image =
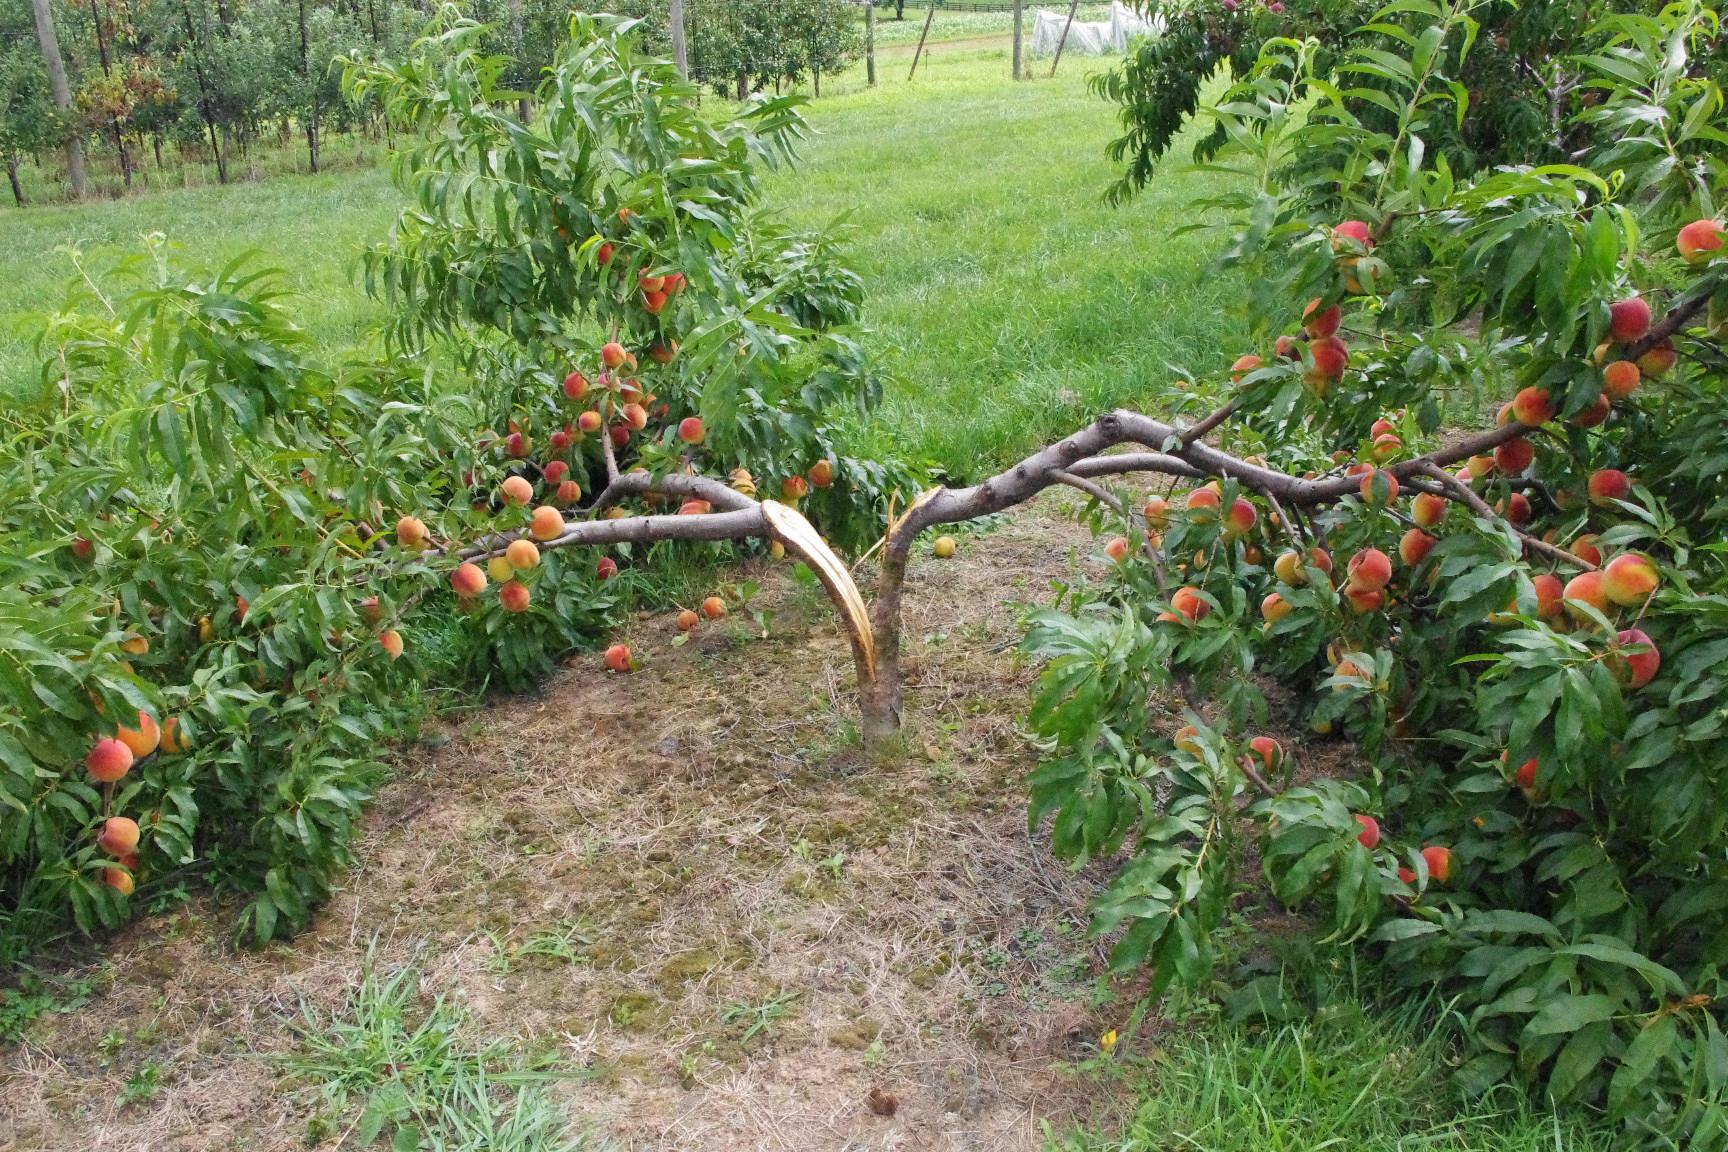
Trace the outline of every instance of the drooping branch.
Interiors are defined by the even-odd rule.
[[[847,568],[794,508],[771,501],[759,502],[713,478],[686,474],[616,473],[615,459],[607,452],[612,479],[586,511],[566,521],[557,536],[538,542],[542,548],[667,540],[717,541],[756,538],[777,540],[815,571],[848,628],[858,672],[862,737],[874,745],[899,732],[903,688],[899,664],[903,590],[913,542],[930,527],[981,518],[1027,502],[1052,485],[1076,488],[1128,518],[1133,515],[1097,478],[1138,473],[1163,474],[1175,480],[1234,479],[1266,500],[1297,544],[1304,511],[1358,491],[1361,479],[1351,476],[1302,479],[1214,448],[1186,430],[1135,412],[1110,411],[1069,436],[1030,455],[1003,472],[964,489],[932,488],[919,495],[889,526],[880,544],[876,597],[867,608]],[[1502,519],[1443,466],[1481,454],[1532,429],[1514,421],[1415,458],[1388,465],[1386,470],[1419,490],[1432,490],[1468,505],[1475,514],[1497,522]],[[697,515],[601,516],[621,500],[657,496],[707,501],[713,511]],[[457,554],[465,560],[500,555],[521,531],[487,536]],[[1527,550],[1583,568],[1593,567],[1575,556],[1513,530]],[[1231,414],[1227,404],[1205,422],[1215,427]],[[1125,444],[1136,450],[1112,452]]]
[[[1184,445],[1201,439],[1220,424],[1235,413],[1239,405],[1239,398],[1232,398],[1198,423],[1183,431],[1180,438]]]
[[[1126,517],[1127,513],[1120,499],[1106,489],[1090,480],[1077,476],[1070,472],[1057,469],[1050,473],[1051,478],[1058,483],[1066,485],[1084,493],[1113,510],[1120,516]]]
[[[1435,482],[1438,494],[1466,505],[1479,517],[1494,522],[1503,522],[1519,540],[1525,551],[1541,555],[1552,560],[1565,563],[1587,570],[1596,570],[1596,565],[1567,551],[1525,533],[1507,521],[1465,484],[1439,467],[1430,465],[1423,469],[1423,473]],[[1418,485],[1419,490],[1432,490],[1424,486]]]
[[[1195,479],[1206,479],[1209,474],[1174,456],[1156,452],[1126,452],[1092,457],[1077,461],[1065,470],[1071,475],[1084,478],[1145,472]]]

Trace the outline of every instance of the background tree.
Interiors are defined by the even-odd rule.
[[[692,0],[691,75],[720,94],[743,99],[750,91],[796,83],[814,73],[835,71],[857,58],[860,48],[858,25],[853,8],[843,0]]]
[[[21,8],[10,8],[0,14],[0,154],[15,203],[21,207],[26,203],[18,172],[21,154],[51,148],[62,141],[62,126],[51,98],[47,73],[27,15]]]
[[[65,136],[66,167],[74,198],[83,198],[86,190],[82,141],[73,113],[74,105],[54,21],[50,0],[32,0],[33,23],[49,82],[53,102],[62,117],[61,129]]]

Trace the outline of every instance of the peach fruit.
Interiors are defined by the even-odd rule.
[[[1183,586],[1174,593],[1171,600],[1172,609],[1191,622],[1202,619],[1210,612],[1210,605],[1200,597],[1199,590],[1191,586]]]
[[[1371,850],[1375,849],[1380,842],[1381,835],[1378,823],[1373,817],[1363,814],[1355,814],[1354,818],[1360,829],[1357,838],[1358,842],[1365,848]]]
[[[127,746],[135,759],[143,759],[155,751],[160,743],[160,730],[155,719],[141,709],[138,714],[138,724],[137,728],[117,727],[116,738]]]
[[[97,838],[97,846],[109,855],[117,858],[126,856],[134,852],[139,843],[140,831],[138,824],[132,819],[122,816],[114,816],[106,819]]]
[[[1522,389],[1513,400],[1513,412],[1516,419],[1523,424],[1534,426],[1540,426],[1553,420],[1557,413],[1548,390],[1533,386]]]
[[[1454,860],[1450,849],[1442,846],[1429,846],[1423,848],[1420,853],[1426,864],[1430,879],[1441,884],[1449,884],[1454,874]]]
[[[1648,332],[1651,324],[1651,311],[1647,302],[1640,297],[1635,296],[1611,303],[1609,310],[1610,316],[1609,336],[1612,341],[1622,343],[1638,340]]]
[[[1650,558],[1638,553],[1623,553],[1610,561],[1602,571],[1602,588],[1604,593],[1614,604],[1624,607],[1641,607],[1659,587],[1660,576]]]
[[[500,604],[506,612],[521,613],[527,611],[531,603],[531,594],[527,586],[513,579],[502,584],[499,591]]]
[[[1635,691],[1652,681],[1660,668],[1660,654],[1650,637],[1640,629],[1633,628],[1618,632],[1616,638],[1617,650],[1610,664],[1623,685]],[[1622,650],[1627,645],[1641,650],[1629,652]]]
[[[1625,399],[1633,394],[1638,388],[1641,378],[1641,372],[1636,362],[1626,360],[1616,360],[1606,365],[1603,371],[1603,386],[1605,394],[1615,400]]]
[[[1722,222],[1712,219],[1701,219],[1687,224],[1679,230],[1676,242],[1677,252],[1690,263],[1698,264],[1706,261],[1723,247],[1725,230]]]
[[[1587,571],[1572,578],[1565,586],[1563,592],[1564,604],[1568,613],[1579,619],[1589,618],[1577,605],[1587,605],[1602,613],[1611,612],[1611,605],[1603,585],[1603,574],[1598,571]]]
[[[1349,561],[1346,569],[1349,583],[1352,587],[1370,591],[1382,589],[1389,583],[1392,573],[1391,561],[1386,554],[1375,548],[1366,548],[1354,554]]]
[[[451,574],[451,584],[457,597],[471,597],[479,594],[487,585],[487,575],[477,564],[465,562],[457,567]]]
[[[1601,469],[1591,473],[1588,479],[1587,488],[1590,502],[1600,507],[1610,506],[1616,501],[1625,500],[1631,497],[1631,482],[1626,473],[1615,469]]]
[[[556,508],[549,505],[543,505],[536,508],[532,514],[529,527],[531,533],[538,541],[549,541],[558,538],[564,531],[565,523],[562,513]]]

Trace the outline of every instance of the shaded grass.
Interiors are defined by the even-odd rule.
[[[1334,1148],[1360,1152],[1593,1152],[1614,1147],[1607,1135],[1544,1112],[1510,1087],[1480,1101],[1461,1101],[1449,1086],[1447,1036],[1423,1010],[1371,1010],[1345,992],[1334,998],[1311,1019],[1262,1029],[1230,1025],[1173,1034],[1150,1059],[1126,1063],[1123,1070],[1136,1101],[1131,1114],[1110,1132],[1072,1133],[1054,1146],[1064,1152],[1281,1152],[1307,1152]]]

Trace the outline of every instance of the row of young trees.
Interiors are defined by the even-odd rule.
[[[59,155],[72,196],[87,194],[86,156],[107,156],[127,191],[152,158],[160,171],[166,146],[183,159],[213,167],[219,182],[227,183],[261,140],[285,145],[298,137],[311,171],[319,170],[327,132],[389,134],[389,125],[375,104],[343,99],[336,60],[399,54],[435,14],[430,0],[30,0],[0,7],[0,150],[15,203],[26,203],[20,164]],[[690,77],[718,92],[738,96],[838,70],[858,54],[856,10],[843,0],[689,0],[680,6]],[[513,90],[531,91],[563,40],[571,4],[541,0],[471,0],[460,9],[488,26],[488,48],[508,58],[504,80]],[[656,51],[672,54],[671,14],[666,0],[622,0],[613,4],[578,4],[581,9],[603,8],[643,20],[643,39]]]

